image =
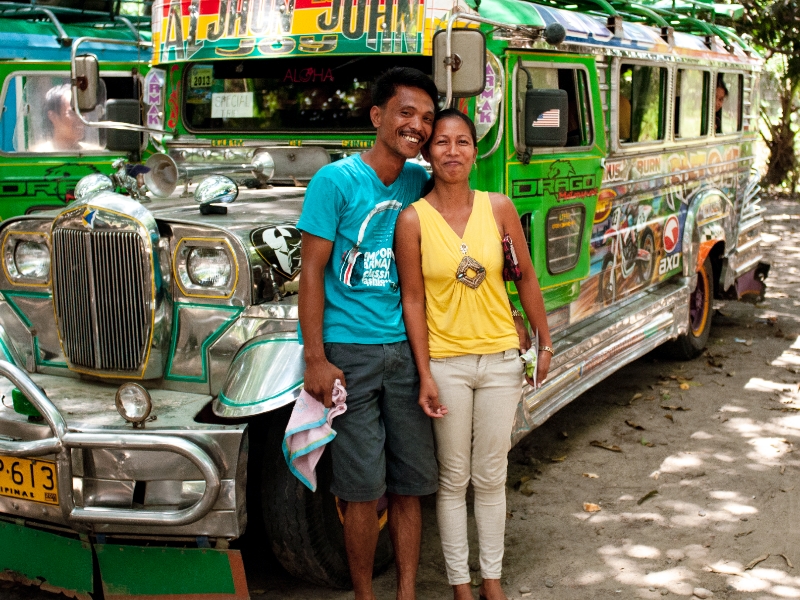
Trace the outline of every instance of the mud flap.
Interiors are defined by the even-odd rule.
[[[249,595],[240,551],[199,548],[148,547],[96,544],[94,548],[97,556],[103,588],[106,600],[249,600]]]
[[[770,264],[759,262],[756,268],[744,274],[736,280],[735,284],[736,296],[738,300],[755,304],[763,301],[766,287],[764,283],[770,269]]]
[[[69,598],[89,600],[93,589],[93,563],[91,546],[88,542],[26,527],[14,523],[0,522],[0,578],[38,587],[43,590],[63,594]]]

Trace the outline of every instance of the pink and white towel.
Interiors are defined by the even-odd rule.
[[[286,429],[282,446],[285,459],[291,472],[312,491],[316,491],[317,484],[315,468],[324,450],[324,446],[337,435],[331,426],[333,418],[346,411],[346,402],[347,392],[337,378],[332,393],[333,407],[328,409],[303,389],[296,401]]]

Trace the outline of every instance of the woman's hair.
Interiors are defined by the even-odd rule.
[[[434,120],[432,131],[435,131],[438,123],[446,119],[455,118],[462,120],[468,127],[473,141],[473,145],[477,148],[477,134],[475,126],[472,120],[465,114],[454,108],[447,108],[436,113]],[[429,143],[433,136],[432,135],[428,142]]]

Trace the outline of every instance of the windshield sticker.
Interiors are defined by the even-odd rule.
[[[212,118],[252,118],[254,113],[253,92],[237,92],[233,93],[212,93]]]
[[[213,80],[213,71],[212,67],[197,67],[192,70],[190,80],[190,87],[195,88],[207,88],[212,86]]]

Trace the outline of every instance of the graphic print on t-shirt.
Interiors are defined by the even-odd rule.
[[[388,200],[377,204],[370,212],[361,224],[356,245],[343,255],[339,271],[339,278],[344,284],[353,289],[390,287],[394,290],[398,287],[392,276],[393,272],[392,267],[394,259],[392,247],[397,213],[402,209],[402,203],[395,200]]]

